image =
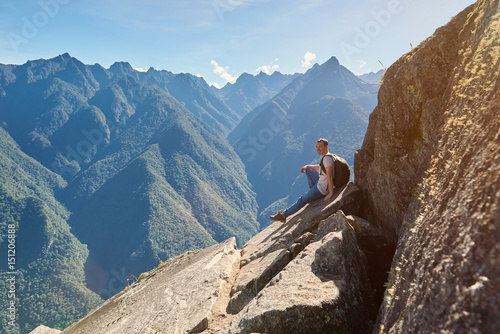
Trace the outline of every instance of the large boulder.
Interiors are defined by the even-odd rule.
[[[389,277],[388,287],[378,320],[376,333],[404,333],[408,332],[431,333],[441,332],[500,333],[500,198],[500,12],[498,0],[481,0],[467,8],[429,38],[392,65],[384,75],[378,98],[378,105],[372,114],[363,146],[356,154],[355,167],[356,182],[361,188],[371,210],[365,210],[365,217],[379,227],[388,238],[398,242],[397,250]]]
[[[310,244],[292,261],[285,266],[231,322],[220,333],[232,334],[237,333],[306,333],[339,332],[347,330],[354,333],[366,333],[369,329],[369,324],[374,312],[371,296],[370,284],[367,275],[364,256],[358,245],[355,232],[343,213],[339,211],[319,224],[316,239]]]
[[[246,243],[242,248],[242,259],[243,265],[259,257],[279,249],[283,249],[289,246],[299,237],[308,231],[314,230],[319,226],[320,221],[330,216],[341,209],[346,215],[354,215],[358,213],[360,207],[361,191],[357,185],[350,183],[345,186],[334,190],[334,194],[329,201],[323,203],[323,199],[318,199],[308,204],[294,215],[288,217],[285,224],[278,222],[270,225]]]

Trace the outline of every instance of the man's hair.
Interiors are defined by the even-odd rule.
[[[323,138],[321,138],[317,140],[317,144],[319,142],[321,142],[325,145],[323,146],[328,146],[328,140]]]

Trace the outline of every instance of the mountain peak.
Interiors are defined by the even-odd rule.
[[[123,71],[124,70],[130,71],[134,71],[134,70],[130,64],[131,63],[125,62],[115,62],[115,63],[111,65],[109,69],[110,71],[114,70],[119,69]]]
[[[65,53],[61,55],[59,55],[59,58],[65,60],[67,60],[72,58],[69,53],[65,52],[67,53]]]
[[[69,53],[65,53],[50,59],[48,60],[57,63],[65,63],[74,58],[70,56]],[[42,59],[41,61],[43,61]]]
[[[249,81],[253,79],[251,78],[254,78],[254,76],[248,73],[244,72],[238,78],[235,84],[238,85],[240,85]]]
[[[336,73],[340,71],[341,67],[340,63],[336,57],[332,56],[329,60],[322,64],[315,63],[306,73],[306,75],[313,76],[329,73]]]
[[[335,56],[333,56],[323,65],[330,67],[336,67],[336,68],[340,67],[340,64],[338,60]]]
[[[245,72],[241,74],[238,79],[247,79],[253,77],[253,75],[246,72]]]

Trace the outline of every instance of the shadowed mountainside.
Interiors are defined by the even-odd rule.
[[[0,300],[3,306],[0,312],[0,326],[4,333],[28,333],[34,324],[44,323],[51,326],[65,328],[75,319],[82,317],[88,310],[98,305],[103,301],[98,295],[87,288],[85,282],[84,265],[89,253],[88,248],[72,234],[66,221],[70,213],[54,196],[54,192],[64,187],[67,183],[60,176],[46,169],[39,163],[22,152],[14,141],[2,127],[0,127],[0,229],[2,233],[0,237],[0,250],[5,256],[0,257],[3,278],[0,282],[0,288],[5,292]],[[8,295],[10,295],[11,285],[7,279],[15,279],[17,318],[14,326],[9,325]],[[8,261],[7,254],[12,255]]]

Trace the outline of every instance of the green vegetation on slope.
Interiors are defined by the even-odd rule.
[[[53,190],[66,185],[61,177],[49,171],[32,159],[21,152],[10,136],[0,127],[0,243],[2,279],[0,281],[0,289],[5,292],[11,290],[7,278],[15,276],[15,299],[4,293],[0,294],[1,312],[0,323],[7,333],[27,333],[42,323],[54,328],[64,328],[73,321],[85,315],[89,310],[102,302],[100,298],[86,287],[83,267],[88,255],[88,250],[71,234],[69,226],[65,220],[69,213],[53,196]],[[13,271],[8,265],[7,258],[9,242],[8,235],[9,226],[15,226],[16,233],[14,257],[15,261]],[[15,326],[8,325],[8,306],[11,301],[15,301],[17,308]],[[6,274],[14,271],[14,275]]]

